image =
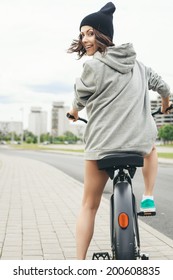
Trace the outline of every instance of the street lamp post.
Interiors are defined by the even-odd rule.
[[[22,134],[24,134],[23,125],[23,113],[24,109],[22,108],[20,108],[21,114],[22,127],[21,128],[21,144],[23,144],[23,139],[24,135]]]

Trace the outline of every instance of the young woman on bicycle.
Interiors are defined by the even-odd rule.
[[[91,59],[85,62],[81,77],[76,79],[75,90],[75,95],[72,107],[69,113],[75,117],[74,121],[78,120],[78,112],[85,107],[87,112],[88,120],[84,137],[85,143],[85,163],[84,190],[82,204],[77,223],[77,259],[85,259],[88,248],[93,235],[95,217],[108,176],[105,171],[98,170],[97,164],[97,160],[114,153],[124,151],[129,152],[133,151],[138,152],[144,155],[144,163],[143,172],[145,188],[144,196],[141,205],[142,211],[155,211],[155,206],[153,198],[153,190],[157,173],[157,153],[154,144],[157,134],[157,129],[154,121],[151,115],[149,94],[149,90],[157,91],[161,95],[162,101],[162,112],[164,113],[169,104],[170,88],[162,79],[158,74],[138,61],[132,44],[124,44],[116,47],[113,42],[113,15],[115,8],[113,3],[109,2],[100,10],[85,17],[80,24],[80,32],[79,39],[73,41],[68,51],[69,53],[77,52],[80,59],[83,55],[93,56]]]

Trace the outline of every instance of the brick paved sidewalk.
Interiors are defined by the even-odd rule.
[[[34,160],[0,154],[0,259],[7,260],[24,260],[29,259],[36,260],[54,260],[75,259],[75,228],[76,218],[80,205],[82,194],[82,184],[55,168],[45,163]],[[141,251],[150,253],[150,259],[173,259],[173,240],[166,237],[142,222],[140,222],[141,246]],[[94,237],[89,250],[87,258],[91,259],[93,252],[106,251],[110,252],[109,221],[109,201],[103,198],[101,204],[97,217]]]

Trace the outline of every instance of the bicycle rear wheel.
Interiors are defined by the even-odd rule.
[[[111,213],[113,214],[111,218],[111,232],[112,248],[113,258],[120,260],[135,260],[137,257],[137,242],[135,234],[136,229],[135,226],[136,221],[135,220],[133,208],[133,202],[132,197],[133,197],[131,185],[128,182],[125,181],[121,182],[117,182],[114,188],[114,193],[111,199]]]

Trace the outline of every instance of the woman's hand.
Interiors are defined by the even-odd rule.
[[[68,119],[70,119],[74,122],[76,122],[77,121],[79,117],[78,116],[78,111],[74,109],[72,109],[67,113],[74,117],[74,119],[70,118]]]

